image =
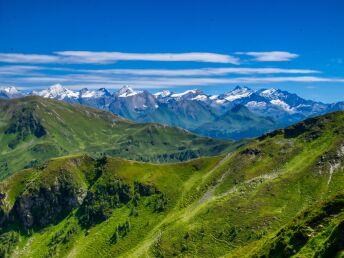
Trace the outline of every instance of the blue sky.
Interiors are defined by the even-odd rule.
[[[157,1],[142,0],[110,1],[72,0],[66,1],[0,0],[0,86],[12,85],[26,90],[46,87],[58,83],[71,88],[96,88],[103,87],[115,89],[125,84],[138,88],[149,88],[153,91],[168,88],[178,91],[194,88],[199,88],[209,93],[218,93],[230,90],[237,85],[247,86],[251,88],[265,88],[274,87],[288,90],[306,98],[329,102],[344,100],[344,1],[338,0],[308,1],[252,1],[209,0],[187,1],[171,0]]]

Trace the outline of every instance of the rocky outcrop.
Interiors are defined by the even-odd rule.
[[[10,218],[12,221],[16,221],[25,229],[36,227],[40,228],[52,224],[56,223],[68,215],[71,210],[80,206],[86,194],[84,190],[75,186],[67,180],[58,179],[52,186],[44,186],[34,189],[29,189],[17,198],[13,208],[10,213]]]

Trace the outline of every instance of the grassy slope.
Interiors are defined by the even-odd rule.
[[[137,160],[160,162],[185,160],[203,155],[211,155],[218,154],[230,146],[229,142],[219,141],[197,136],[180,129],[154,124],[136,124],[120,118],[107,112],[85,107],[37,97],[29,97],[10,101],[0,100],[0,177],[3,178],[12,172],[34,164],[43,162],[49,158],[74,153],[97,153],[104,152],[108,154]],[[43,136],[35,136],[34,128],[29,128],[41,125],[46,132]],[[5,133],[11,125],[14,133]],[[23,124],[30,119],[31,124]],[[20,125],[25,128],[16,129]]]
[[[272,237],[266,241],[259,247],[252,251],[251,256],[260,257],[269,257],[273,256],[288,257],[292,256],[301,257],[342,257],[344,254],[344,194],[339,194],[334,196],[309,207],[279,231]]]
[[[76,210],[58,223],[28,235],[22,232],[16,250],[12,253],[12,257],[46,257],[49,253],[58,257],[93,257],[97,255],[105,257],[119,256],[123,257],[172,256],[194,257],[245,256],[260,256],[272,249],[277,234],[282,227],[295,224],[293,220],[302,210],[320,200],[330,198],[343,191],[344,179],[343,163],[344,159],[344,111],[308,120],[286,129],[277,131],[247,144],[237,151],[226,156],[197,159],[186,163],[158,165],[115,159],[109,159],[102,175],[98,180],[108,182],[113,177],[132,185],[137,182],[156,187],[167,198],[167,206],[161,211],[157,212],[154,208],[159,201],[157,195],[142,196],[133,213],[133,203],[130,202],[115,209],[110,218],[87,229],[80,226]],[[93,170],[94,161],[70,161],[81,157],[55,159],[42,171],[28,170],[12,176],[1,184],[1,192],[10,196],[3,205],[9,209],[16,198],[26,188],[32,177],[45,178],[55,174],[74,171],[79,186],[84,189],[90,186],[82,175]],[[300,250],[300,256],[309,257],[312,248],[324,254],[329,251],[323,243],[329,241],[336,243],[336,232],[340,232],[343,219],[341,215],[331,219],[332,223],[324,225],[327,235],[315,234],[313,238],[308,239]],[[118,225],[123,225],[126,221],[130,221],[130,230],[113,242],[113,237]],[[302,224],[304,220],[297,217],[296,222]],[[68,166],[62,171],[58,166]],[[79,164],[75,167],[69,168],[71,164]],[[325,236],[333,236],[330,240]],[[97,183],[90,188],[97,187]]]

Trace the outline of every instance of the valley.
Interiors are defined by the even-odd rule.
[[[115,156],[148,162],[177,162],[195,158],[206,155],[216,155],[235,148],[242,143],[234,143],[230,141],[221,141],[199,136],[182,129],[151,123],[135,123],[104,111],[82,106],[39,97],[32,96],[23,98],[8,100],[0,100],[0,178],[4,178],[14,172],[21,169],[39,166],[49,158],[79,153],[87,153],[96,157],[104,155]]]

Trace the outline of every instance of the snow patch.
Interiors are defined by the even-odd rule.
[[[170,96],[172,93],[168,90],[162,90],[164,91],[158,92],[154,94],[153,95],[158,98],[159,97],[160,97],[164,98]]]
[[[191,99],[191,100],[204,101],[208,100],[208,96],[204,95],[197,95],[196,97],[192,98]]]
[[[284,110],[290,113],[295,111],[294,110],[294,109],[289,106],[288,104],[283,101],[278,99],[273,99],[275,100],[271,100],[270,103],[274,105],[278,106]]]
[[[275,92],[276,94],[277,89],[272,88],[270,89],[263,90],[262,93],[261,91],[259,95],[263,97],[270,98],[274,97]]]
[[[218,96],[220,95],[213,95],[209,97],[210,100],[214,100],[218,99]]]
[[[196,94],[197,92],[197,90],[187,90],[187,91],[180,93],[175,93],[170,96],[174,98],[179,98],[191,93],[192,94]]]
[[[226,102],[226,99],[217,99],[215,102],[215,103],[220,105]]]
[[[251,108],[262,108],[266,107],[267,104],[265,102],[261,101],[260,102],[256,101],[252,101],[248,102],[245,106]]]

